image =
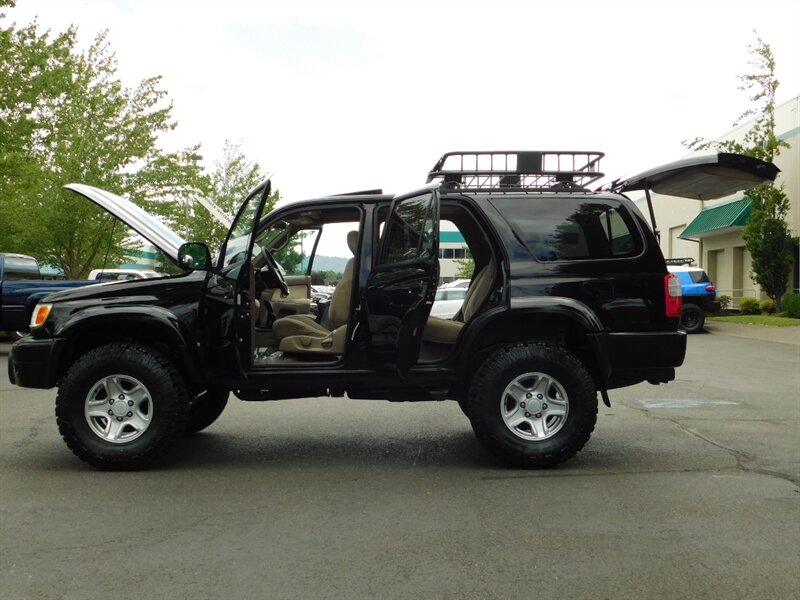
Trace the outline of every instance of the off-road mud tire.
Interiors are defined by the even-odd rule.
[[[144,468],[166,452],[183,433],[190,397],[181,374],[167,358],[150,348],[138,344],[114,343],[95,348],[78,359],[68,370],[60,382],[55,409],[58,428],[68,447],[82,460],[101,469],[114,470],[131,470]],[[113,443],[91,429],[87,415],[89,394],[101,382],[116,375],[138,381],[143,385],[150,410],[148,424],[135,439]]]
[[[519,468],[548,468],[568,460],[584,447],[593,431],[597,415],[597,403],[596,386],[587,369],[577,357],[563,347],[541,343],[531,343],[507,346],[488,357],[476,374],[470,389],[468,412],[473,429],[481,443],[492,453],[506,463]],[[503,417],[504,395],[511,383],[530,374],[542,374],[551,379],[566,394],[568,411],[549,437],[542,439],[524,439],[514,433]]]

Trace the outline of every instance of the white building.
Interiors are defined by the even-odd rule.
[[[452,281],[456,279],[459,266],[458,260],[462,260],[467,258],[467,247],[462,234],[458,231],[440,231],[439,264],[440,268],[439,277],[439,282],[444,283]]]
[[[741,193],[727,198],[706,202],[654,194],[652,195],[657,224],[661,234],[661,248],[666,258],[692,257],[696,264],[704,268],[716,286],[718,295],[729,295],[733,300],[733,307],[737,306],[738,298],[745,297],[767,298],[752,278],[752,262],[741,235],[750,213],[749,203]],[[786,218],[794,241],[794,263],[787,290],[799,291],[800,282],[797,238],[800,233],[800,95],[776,108],[776,135],[789,144],[791,148],[783,148],[774,162],[781,170],[775,185],[782,186],[790,201],[790,209]],[[752,121],[747,121],[715,141],[740,140],[752,125]],[[641,211],[648,214],[643,200],[638,200]]]

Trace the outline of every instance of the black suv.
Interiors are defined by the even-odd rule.
[[[222,413],[231,390],[240,400],[255,401],[324,396],[411,401],[455,399],[482,443],[502,460],[519,467],[549,467],[570,458],[586,444],[596,423],[598,391],[608,405],[608,389],[644,382],[668,383],[685,357],[686,336],[678,330],[682,291],[676,278],[668,273],[655,235],[624,190],[652,190],[708,200],[776,176],[775,166],[742,156],[722,154],[679,162],[594,192],[585,187],[600,178],[598,152],[463,152],[446,154],[436,164],[422,190],[396,196],[367,192],[297,203],[261,215],[271,185],[267,179],[245,198],[216,261],[203,243],[187,243],[130,202],[111,193],[77,183],[66,186],[118,216],[171,257],[184,273],[164,279],[118,282],[49,295],[35,308],[31,335],[13,345],[8,365],[11,382],[24,387],[57,388],[56,413],[59,430],[74,454],[95,466],[118,469],[144,467],[183,435],[204,429]],[[474,260],[474,274],[460,313],[448,320],[429,316],[438,281],[440,227],[460,232]],[[312,315],[310,280],[316,257],[333,242],[353,253],[325,310]]]

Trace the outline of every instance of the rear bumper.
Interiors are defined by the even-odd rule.
[[[59,360],[63,351],[65,340],[56,338],[38,340],[28,336],[13,344],[11,350],[8,361],[8,372],[11,383],[21,387],[48,389],[56,385]]]
[[[600,355],[608,387],[619,387],[645,381],[653,383],[663,383],[674,379],[675,369],[683,363],[685,357],[687,340],[686,333],[682,331],[670,331],[666,332],[646,332],[604,333],[595,335],[597,348]]]
[[[718,314],[721,310],[721,305],[719,301],[713,300],[704,300],[703,305],[704,311],[710,314]]]

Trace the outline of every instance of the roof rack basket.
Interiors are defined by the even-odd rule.
[[[428,182],[440,181],[447,186],[462,191],[483,191],[487,190],[510,191],[539,191],[547,189],[581,189],[604,176],[599,170],[599,162],[605,153],[581,151],[472,151],[466,152],[452,152],[444,154],[428,174]]]

